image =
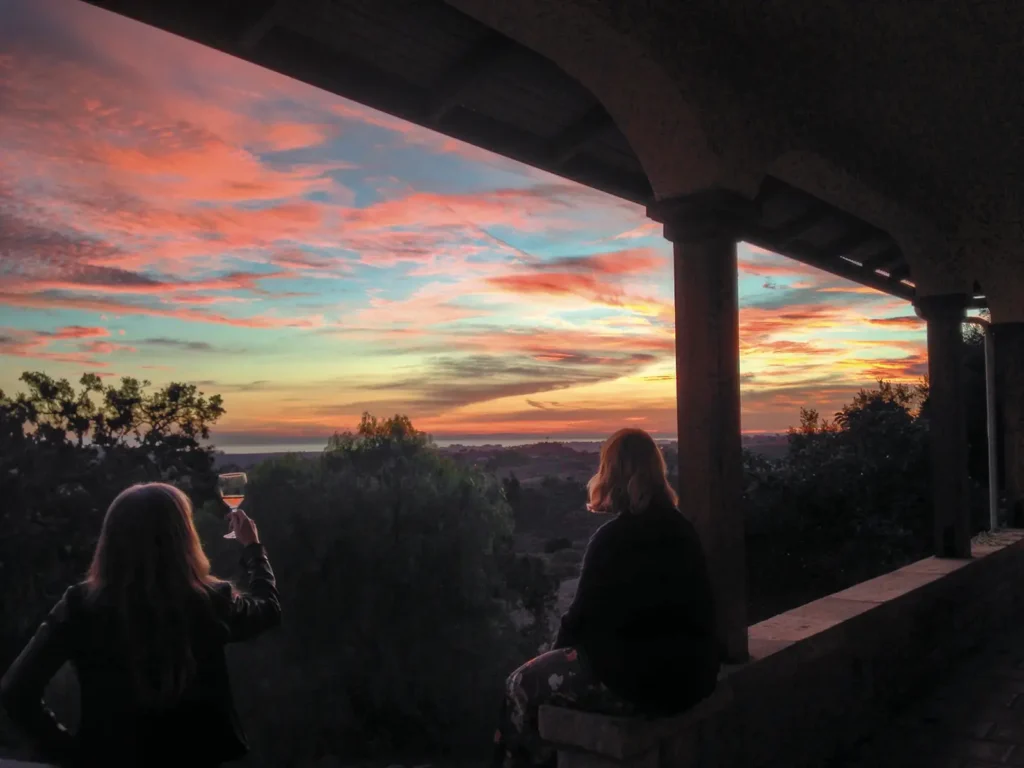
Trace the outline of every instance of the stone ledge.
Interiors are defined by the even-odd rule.
[[[645,768],[702,768],[706,766],[819,765],[875,727],[893,702],[899,701],[976,644],[987,628],[1024,615],[1024,598],[1004,586],[1024,578],[1024,531],[1004,531],[974,539],[971,560],[928,558],[758,623],[749,629],[751,661],[724,669],[716,693],[683,715],[659,720],[619,718],[549,706],[540,708],[540,736],[558,748],[560,768],[607,768],[627,765]]]
[[[972,542],[972,559],[946,559],[930,557],[770,618],[749,627],[751,662],[728,668],[729,673],[737,672],[770,655],[802,641],[823,640],[821,636],[859,616],[884,605],[912,595],[965,569],[969,571],[989,557],[1013,547],[1024,540],[1024,530],[1013,530],[981,535]]]
[[[540,737],[562,748],[567,748],[599,754],[619,761],[648,752],[669,735],[690,729],[699,722],[726,708],[732,702],[732,689],[726,681],[717,687],[715,692],[689,710],[677,716],[655,720],[651,719],[614,717],[553,706],[541,706],[539,714]]]

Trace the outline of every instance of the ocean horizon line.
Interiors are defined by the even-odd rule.
[[[582,443],[602,443],[608,436],[541,437],[535,436],[517,437],[487,436],[485,437],[432,437],[432,444],[441,447],[453,447],[457,446],[474,447],[496,446],[505,447],[518,447],[546,443],[561,443],[565,444]],[[320,452],[327,446],[327,440],[319,441],[276,443],[255,443],[224,445],[214,444],[215,451],[227,455],[262,453],[298,453]],[[674,442],[676,438],[654,437],[659,442]]]
[[[539,436],[535,435],[519,436],[490,435],[482,436],[434,437],[431,442],[438,447],[447,448],[461,446],[469,448],[478,448],[491,446],[513,448],[548,443],[573,444],[599,444],[605,441],[608,436]],[[327,439],[314,441],[263,442],[241,443],[228,445],[213,443],[213,448],[218,454],[231,455],[300,453],[318,453],[324,450],[327,444]],[[748,438],[781,436],[786,433],[750,432],[742,436]],[[676,437],[653,435],[654,439],[659,443],[672,443],[677,441]]]

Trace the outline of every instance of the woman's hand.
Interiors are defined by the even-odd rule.
[[[228,519],[230,530],[235,533],[237,539],[243,546],[247,546],[259,543],[258,529],[252,519],[240,508],[228,513]]]

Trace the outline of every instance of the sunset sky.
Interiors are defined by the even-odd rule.
[[[225,398],[227,413],[214,435],[221,446],[300,444],[355,425],[361,412],[404,413],[438,437],[497,435],[596,436],[628,423],[673,438],[675,411],[670,249],[641,208],[496,156],[249,64],[73,0],[0,0],[0,388],[11,393],[24,369],[77,379],[82,372],[194,383]],[[802,404],[830,413],[877,377],[917,382],[925,372],[924,333],[908,304],[745,245],[739,250],[744,430],[777,432],[795,422]]]

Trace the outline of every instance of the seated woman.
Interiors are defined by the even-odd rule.
[[[713,692],[720,666],[719,644],[716,639],[713,601],[705,559],[695,528],[676,508],[677,498],[667,480],[665,460],[653,439],[641,429],[624,429],[614,434],[602,447],[599,470],[589,483],[589,510],[616,515],[595,533],[587,547],[574,600],[563,618],[552,650],[525,664],[508,678],[499,730],[496,734],[495,764],[509,766],[554,765],[554,751],[540,740],[537,708],[544,703],[617,715],[667,716],[686,710]]]
[[[246,754],[247,745],[232,699],[224,653],[225,643],[251,638],[280,623],[280,608],[274,577],[254,523],[240,510],[230,513],[229,522],[243,548],[242,562],[249,574],[249,595],[238,594],[229,583],[213,578],[195,528],[190,500],[175,487],[157,483],[130,487],[117,497],[107,511],[87,579],[67,590],[1,681],[0,696],[13,721],[24,729],[47,760],[62,766],[215,766]],[[81,718],[77,734],[69,733],[42,701],[45,686],[65,662],[70,661],[79,677]]]

